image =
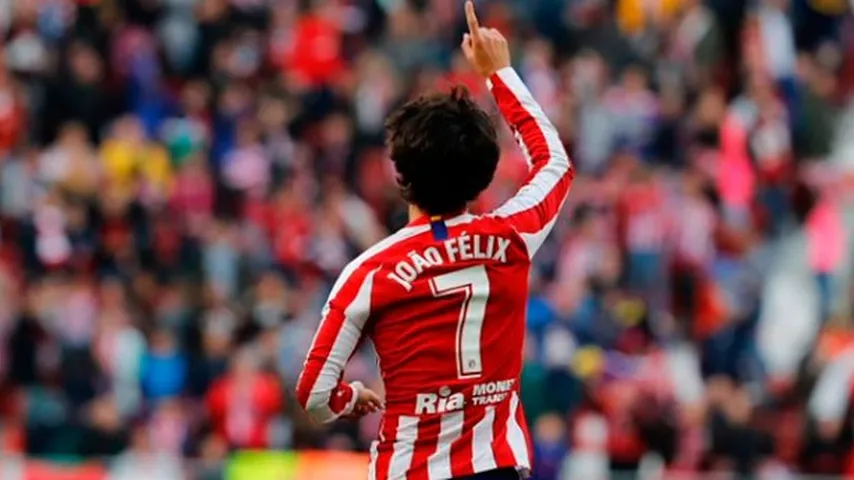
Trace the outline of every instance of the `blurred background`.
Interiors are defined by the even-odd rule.
[[[0,27],[4,40],[0,69],[0,476],[3,480],[364,479],[366,447],[376,434],[378,416],[321,429],[308,423],[290,395],[329,289],[343,265],[406,221],[383,145],[383,121],[390,110],[415,95],[463,83],[494,113],[487,91],[456,50],[464,30],[461,0],[0,0]],[[482,21],[509,36],[516,66],[563,135],[578,172],[569,203],[533,268],[522,393],[534,439],[538,480],[619,478],[660,478],[664,471],[692,479],[706,472],[780,479],[802,475],[854,476],[854,329],[854,20],[848,0],[484,0],[477,3]],[[502,129],[503,156],[496,181],[472,209],[486,212],[511,195],[525,176],[524,162],[509,133]],[[346,376],[381,389],[370,346],[354,357]]]

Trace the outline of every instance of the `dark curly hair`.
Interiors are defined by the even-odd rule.
[[[397,171],[397,181],[405,200],[430,215],[443,215],[461,211],[483,191],[488,187],[494,176],[499,157],[499,149],[495,127],[488,114],[475,103],[464,88],[456,87],[448,93],[424,96],[409,102],[397,109],[386,122],[387,138],[391,158]]]

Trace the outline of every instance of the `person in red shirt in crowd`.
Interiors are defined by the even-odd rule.
[[[669,221],[665,207],[664,196],[660,182],[653,173],[641,168],[635,168],[629,183],[622,191],[617,208],[622,245],[627,253],[628,285],[630,290],[641,295],[655,313],[662,311],[665,306],[664,294],[660,286],[665,279],[663,258]]]
[[[292,273],[301,272],[307,267],[304,263],[305,253],[309,247],[313,228],[312,220],[304,198],[300,194],[297,184],[293,182],[284,186],[276,193],[272,204],[273,208],[266,209],[264,221],[266,230],[270,238],[274,256],[278,264]]]
[[[282,57],[277,63],[296,80],[299,84],[313,86],[328,84],[345,70],[342,52],[341,29],[333,19],[335,6],[332,2],[320,2],[320,6],[314,8],[311,13],[299,17],[293,27],[292,40],[278,52]]]
[[[214,382],[207,395],[207,402],[214,431],[228,442],[232,447],[245,448],[265,448],[270,446],[270,426],[274,417],[281,411],[284,402],[281,385],[276,375],[261,371],[256,353],[250,350],[243,350],[233,360],[230,371]]]
[[[13,147],[17,146],[23,132],[25,117],[25,112],[17,91],[4,65],[0,62],[0,154],[9,152]]]

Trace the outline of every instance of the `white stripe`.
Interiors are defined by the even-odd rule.
[[[517,393],[513,392],[511,397],[510,412],[507,425],[506,435],[506,439],[511,449],[518,467],[530,468],[530,464],[526,439],[524,434],[516,418],[519,405],[519,399]]]
[[[454,441],[459,438],[462,432],[464,420],[464,412],[458,411],[442,415],[436,451],[428,457],[428,478],[431,480],[444,480],[452,477],[451,466],[451,447]]]
[[[370,314],[370,303],[373,284],[373,277],[377,270],[373,270],[367,275],[354,299],[346,308],[344,313],[345,317],[343,325],[335,340],[328,356],[318,375],[307,402],[307,408],[319,421],[326,422],[333,420],[339,415],[349,413],[346,408],[336,416],[328,406],[331,393],[340,381],[340,375],[359,341],[363,327]],[[355,402],[350,404],[350,410]]]
[[[514,137],[521,150],[522,150],[523,156],[529,169],[533,166],[532,158],[527,146],[522,140],[522,135],[518,132],[514,132]]]
[[[541,204],[544,200],[556,187],[568,170],[568,168],[550,163],[541,169],[534,177],[531,181],[521,188],[518,193],[495,211],[494,215],[501,217],[507,217],[533,208]]]
[[[393,445],[393,453],[390,463],[388,476],[388,480],[405,480],[407,472],[410,466],[414,450],[414,445],[417,438],[417,433],[419,418],[412,416],[399,416],[396,432],[396,439]]]
[[[491,406],[486,409],[484,418],[479,421],[475,426],[473,432],[473,461],[474,473],[479,473],[495,469],[496,465],[492,447],[493,435],[493,425],[495,417],[495,408]]]
[[[377,466],[378,454],[377,447],[378,449],[378,441],[373,441],[370,446],[370,460],[368,474],[368,480],[376,480],[377,476],[376,467]]]

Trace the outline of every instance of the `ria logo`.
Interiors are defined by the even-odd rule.
[[[438,394],[430,393],[420,393],[416,395],[416,400],[415,415],[443,413],[461,410],[465,404],[464,395],[460,392],[452,394],[450,388],[444,386],[439,389]]]

